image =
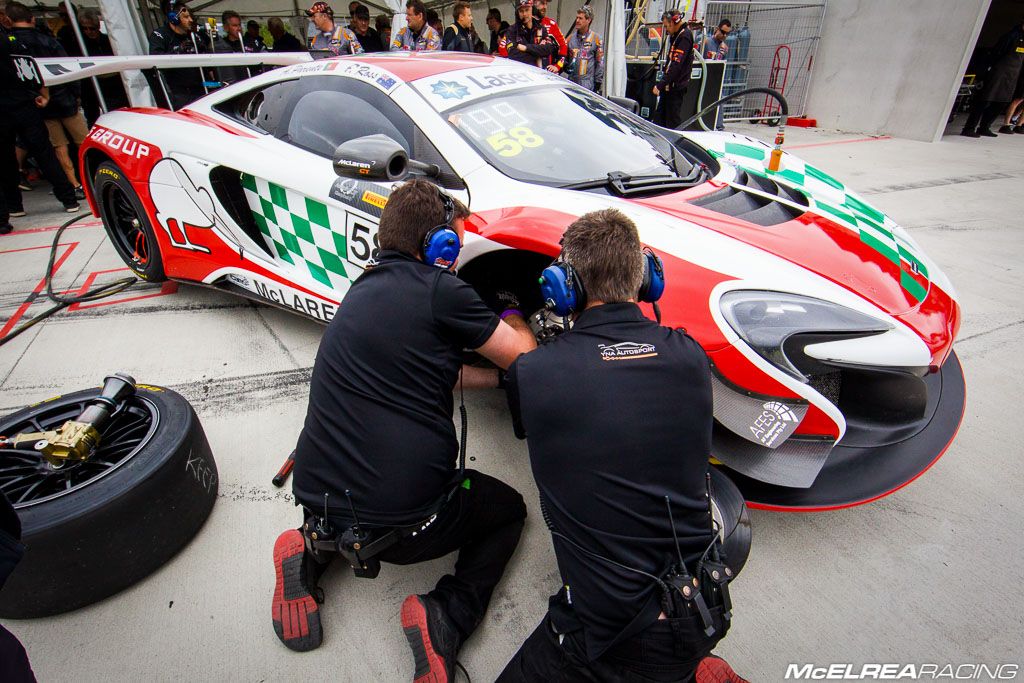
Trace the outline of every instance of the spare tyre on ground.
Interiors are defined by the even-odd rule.
[[[69,461],[56,468],[33,448],[0,448],[0,490],[6,494],[20,517],[25,554],[0,592],[0,618],[34,618],[62,613],[96,602],[134,584],[164,564],[193,538],[211,512],[218,490],[217,470],[205,433],[191,405],[180,394],[162,387],[138,385],[136,392],[117,408],[103,432],[99,446],[85,461]],[[52,430],[77,417],[101,389],[95,388],[52,398],[0,419],[0,436]]]

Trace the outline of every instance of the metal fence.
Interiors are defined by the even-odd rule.
[[[748,87],[772,87],[782,92],[787,100],[791,116],[803,116],[815,54],[820,38],[827,0],[808,0],[801,2],[777,2],[769,0],[735,1],[710,0],[704,5],[705,25],[711,33],[723,18],[732,21],[723,96]],[[769,120],[779,112],[774,100],[755,94],[732,101],[723,106],[726,122],[756,119]]]

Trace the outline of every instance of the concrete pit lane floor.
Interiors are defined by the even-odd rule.
[[[733,586],[734,624],[717,651],[751,681],[783,680],[789,664],[938,663],[1021,663],[1024,563],[1020,379],[1024,374],[1024,248],[1021,219],[1024,214],[1024,135],[975,140],[948,136],[937,144],[790,128],[786,147],[857,190],[903,225],[949,276],[958,291],[965,316],[956,348],[964,367],[969,397],[961,432],[943,458],[913,484],[875,503],[841,511],[798,514],[752,511],[754,543],[749,562]],[[293,653],[278,642],[271,627],[272,545],[278,533],[302,521],[287,489],[275,489],[270,480],[294,444],[304,418],[310,373],[323,327],[293,314],[194,286],[143,284],[113,300],[60,313],[0,349],[0,414],[60,393],[100,384],[104,374],[123,369],[142,382],[170,386],[194,403],[220,468],[220,498],[200,535],[162,569],[116,596],[62,616],[4,624],[23,641],[40,681],[179,680],[410,680],[414,664],[399,623],[399,607],[406,594],[426,591],[453,565],[454,556],[408,568],[386,565],[376,581],[357,579],[338,565],[324,579],[323,646],[311,653]],[[549,539],[540,515],[524,444],[513,437],[501,392],[468,392],[470,466],[504,479],[525,494],[530,514],[520,546],[485,621],[459,655],[475,681],[491,681],[540,619],[559,581]],[[24,197],[29,216],[14,220],[15,232],[0,239],[0,325],[35,315],[48,304],[38,297],[22,311],[42,278],[53,228],[67,218],[42,182]],[[90,219],[65,232],[57,288],[71,289],[127,274],[97,220]],[[740,131],[770,141],[775,129],[747,125]]]

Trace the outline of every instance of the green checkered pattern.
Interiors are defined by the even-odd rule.
[[[270,250],[283,261],[304,268],[315,281],[333,289],[346,291],[357,274],[358,268],[343,261],[347,251],[344,212],[260,178],[242,173],[241,183],[253,217]]]
[[[716,140],[707,147],[710,154],[718,158],[724,158],[748,172],[781,181],[801,191],[811,203],[812,210],[859,234],[861,241],[898,267],[902,288],[918,302],[925,298],[927,291],[910,273],[928,279],[928,269],[901,228],[882,212],[868,204],[833,177],[793,156],[784,153],[778,173],[767,170],[771,147],[720,140]],[[701,140],[706,146],[709,141]]]

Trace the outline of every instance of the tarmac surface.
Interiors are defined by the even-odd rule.
[[[961,431],[943,458],[913,484],[875,503],[837,512],[793,514],[752,511],[754,543],[749,562],[733,586],[735,622],[717,651],[751,681],[783,680],[788,664],[875,663],[1024,663],[1024,570],[1021,408],[1015,401],[1024,369],[1024,286],[1021,281],[1024,252],[1024,135],[975,140],[953,136],[932,144],[856,134],[789,128],[786,147],[862,193],[906,228],[956,285],[965,317],[955,349],[964,366],[969,397]],[[337,566],[324,578],[323,647],[300,655],[283,648],[271,630],[272,546],[277,533],[302,521],[287,489],[275,489],[269,481],[294,444],[305,414],[309,376],[323,327],[292,314],[199,287],[172,284],[138,286],[114,300],[64,311],[0,349],[0,415],[59,393],[97,385],[110,371],[125,370],[142,382],[172,387],[190,399],[201,418],[219,467],[220,498],[200,534],[166,566],[121,594],[58,617],[4,624],[24,642],[39,680],[140,680],[410,680],[414,665],[399,624],[399,607],[406,594],[427,591],[455,557],[409,567],[386,566],[376,581],[357,580]],[[474,681],[491,681],[541,618],[559,582],[548,535],[541,520],[525,448],[512,434],[502,393],[491,391],[467,394],[470,465],[504,479],[523,492],[531,511],[520,547],[495,595],[487,619],[460,653]],[[54,228],[67,218],[45,184],[24,196],[29,217],[14,219],[15,233],[0,237],[0,327],[33,317],[48,305],[33,297],[44,272]],[[70,289],[127,275],[97,219],[90,219],[65,232],[57,286]],[[742,125],[742,131],[771,141],[774,129]]]

